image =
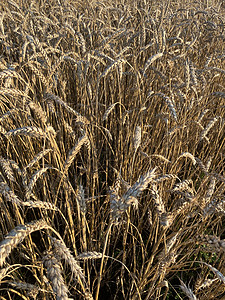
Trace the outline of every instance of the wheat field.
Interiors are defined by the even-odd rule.
[[[184,1],[126,0],[75,1],[69,0],[2,0],[0,6],[0,235],[0,299],[50,299],[112,299],[151,300],[162,299],[225,299],[225,42],[225,2],[217,0]]]

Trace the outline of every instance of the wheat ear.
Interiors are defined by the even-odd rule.
[[[66,246],[64,242],[55,238],[50,237],[52,242],[53,248],[53,250],[56,256],[60,259],[61,259],[65,260],[66,264],[68,264],[70,267],[73,274],[78,278],[80,277],[84,282],[85,280],[85,279],[82,268],[81,268],[76,260],[69,250]]]
[[[9,131],[4,135],[6,136],[10,136],[21,135],[33,137],[39,138],[40,137],[45,137],[46,134],[45,133],[41,128],[33,126],[29,126],[25,127],[13,129]]]
[[[69,152],[66,160],[64,164],[64,172],[65,174],[68,170],[73,161],[80,150],[81,148],[84,144],[89,145],[89,140],[86,134],[80,138],[76,144]]]
[[[192,290],[188,287],[187,287],[185,283],[180,279],[181,284],[180,287],[181,289],[188,298],[190,300],[197,300],[197,299]]]
[[[0,267],[2,266],[6,259],[14,248],[20,243],[22,242],[27,235],[35,231],[37,231],[46,228],[50,228],[44,220],[39,220],[37,221],[31,222],[24,225],[20,225],[13,229],[5,238],[0,244]]]
[[[52,253],[48,253],[47,255],[43,257],[43,263],[47,270],[47,276],[50,280],[52,282],[52,286],[53,290],[56,295],[56,299],[59,300],[69,300],[68,295],[69,292],[67,287],[62,276],[62,267],[58,260],[56,259]]]

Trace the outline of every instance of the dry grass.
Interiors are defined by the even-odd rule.
[[[209,0],[195,1],[140,1],[134,0],[98,1],[45,1],[5,0],[1,2],[0,27],[0,255],[0,299],[202,299],[225,299],[224,273],[225,223],[225,95],[225,1]]]

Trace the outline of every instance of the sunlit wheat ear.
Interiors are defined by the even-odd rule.
[[[179,97],[181,103],[185,103],[187,100],[186,95],[179,90],[178,89],[177,94]]]
[[[118,172],[116,181],[112,187],[109,187],[110,202],[110,206],[111,220],[113,223],[113,224],[117,225],[119,224],[119,220],[124,212],[126,211],[127,207],[124,203],[120,196],[118,194],[119,190],[121,186],[120,173],[117,171]]]
[[[134,147],[135,153],[139,147],[141,143],[141,141],[142,131],[140,126],[136,126],[135,132],[134,135]]]
[[[191,159],[191,160],[194,166],[195,164],[196,166],[196,160],[194,156],[192,154],[188,152],[185,152],[181,154],[177,159],[177,161],[181,158],[185,157],[186,159],[186,157]]]
[[[221,199],[221,200],[217,198],[212,199],[204,208],[205,201],[204,203],[204,199],[203,197],[202,206],[204,207],[203,212],[203,216],[205,217],[209,216],[213,214],[217,214],[219,213],[223,215],[225,215],[224,204],[224,199]]]
[[[206,136],[211,128],[213,127],[218,120],[218,118],[216,117],[213,119],[212,119],[201,133],[200,136],[200,140],[203,140],[205,138],[209,143],[209,140],[207,136]]]
[[[208,56],[204,66],[204,68],[208,68],[210,63],[211,62],[213,58],[213,54],[212,54]]]
[[[167,271],[171,264],[174,264],[176,261],[177,256],[176,251],[171,251],[163,260],[159,262],[158,269],[158,276],[159,276],[163,279]]]
[[[206,109],[202,111],[197,121],[198,123],[202,123],[201,122],[206,114],[207,113],[211,111],[208,109]]]
[[[122,201],[121,196],[120,198],[117,191],[116,193],[116,190],[112,188],[110,191],[110,204],[111,220],[113,223],[113,224],[117,225],[119,224],[119,220],[121,217],[124,211],[126,211],[126,209],[121,205],[125,206],[124,205]]]
[[[178,239],[177,240],[179,233],[178,231],[173,237],[168,240],[165,246],[165,249],[160,253],[159,254],[157,257],[160,259],[161,259],[167,255],[173,247],[177,241]]]
[[[75,115],[76,116],[80,116],[80,113],[79,113],[72,108],[65,102],[59,97],[53,94],[48,93],[47,92],[44,96],[46,100],[51,100],[57,103],[63,107],[69,112]]]
[[[25,127],[13,129],[9,131],[4,135],[7,136],[14,136],[18,135],[27,136],[38,138],[42,138],[46,136],[46,134],[41,128],[32,126],[27,126],[29,127]]]
[[[105,132],[107,136],[110,141],[113,141],[113,138],[111,133],[107,128],[103,127],[102,128]]]
[[[0,125],[0,133],[4,135],[8,132],[4,129],[4,127]]]
[[[222,251],[223,252],[225,253],[225,240],[220,240],[220,238],[216,236],[210,235],[199,235],[201,236],[196,236],[195,239],[196,243],[206,245],[207,247],[207,251],[214,252],[218,253]]]
[[[47,276],[49,279],[51,281],[53,290],[56,295],[56,299],[59,300],[67,300],[69,299],[68,296],[69,291],[68,288],[65,283],[62,274],[62,267],[58,260],[57,260],[51,252],[47,253],[43,258],[43,263],[47,270]]]
[[[163,214],[159,216],[159,218],[161,226],[165,226],[163,227],[167,228],[172,225],[173,222],[175,218],[176,217],[172,214],[174,213],[166,212],[165,213],[161,213]]]
[[[113,63],[105,69],[105,71],[100,75],[100,79],[108,75],[110,71],[114,70],[115,68],[125,63],[126,62],[125,60],[120,58],[121,59],[115,60],[117,61],[113,61]]]
[[[16,204],[16,205],[20,206],[22,201],[15,195],[11,189],[7,184],[8,183],[3,182],[0,182],[0,194],[2,194],[5,198],[8,201]]]
[[[5,259],[9,256],[11,252],[18,244],[22,242],[27,235],[35,231],[37,231],[43,229],[50,228],[44,220],[39,220],[23,225],[19,225],[8,234],[6,235],[4,240],[0,242],[0,266],[2,266],[5,261]]]
[[[121,197],[123,203],[121,207],[124,207],[125,210],[129,208],[128,207],[132,206],[136,209],[138,209],[138,199],[135,197],[131,195],[129,197],[128,195],[125,199],[122,195],[122,199]]]
[[[35,172],[32,177],[27,187],[26,192],[26,198],[29,199],[30,197],[34,186],[37,181],[42,175],[43,174],[50,168],[48,167],[44,167],[46,168],[43,168]]]
[[[47,122],[47,118],[46,114],[43,110],[40,104],[38,104],[34,102],[30,101],[29,104],[29,106],[33,111],[39,120],[44,124]]]
[[[119,103],[117,102],[115,103],[114,103],[108,107],[103,116],[103,119],[101,120],[105,121],[108,117],[109,115],[116,105],[117,104]]]
[[[197,299],[192,290],[186,286],[186,284],[180,279],[181,284],[180,287],[181,289],[188,298],[188,299],[193,300],[197,300]]]
[[[91,58],[94,60],[96,61],[94,62],[98,62],[105,66],[106,66],[105,59],[104,61],[103,57],[108,61],[112,63],[114,60],[110,57],[106,55],[102,54],[97,51],[96,52],[95,54],[97,55],[95,55],[91,54],[90,57]]]
[[[190,76],[192,83],[192,85],[197,85],[198,83],[195,71],[195,67],[194,67],[192,62],[189,62]]]
[[[218,280],[217,278],[213,279],[206,279],[205,281],[198,285],[195,285],[195,290],[198,291],[201,289],[207,288],[211,286],[215,281],[219,281]]]
[[[89,125],[90,123],[90,121],[84,116],[79,115],[78,117],[77,115],[76,122],[77,124],[82,125]]]
[[[54,103],[54,101],[50,99],[45,99],[45,103],[46,101],[48,111],[52,114],[55,114],[56,113],[56,109]]]
[[[77,194],[76,198],[80,207],[80,211],[84,214],[85,214],[87,209],[86,205],[86,201],[85,198],[83,185],[80,184],[78,189],[77,190]]]
[[[158,53],[154,55],[149,58],[145,64],[143,71],[144,75],[145,74],[150,65],[159,58],[161,58],[163,55],[163,53]]]
[[[103,121],[107,120],[108,117],[117,104],[121,105],[121,103],[120,102],[116,102],[112,104],[108,107],[103,116],[103,120],[102,118]]]
[[[126,202],[126,200],[129,196],[138,197],[142,192],[143,191],[147,188],[148,184],[156,177],[156,173],[157,167],[153,169],[148,171],[145,175],[141,176],[134,185],[129,188],[127,192],[123,195],[123,199],[124,198]]]
[[[45,61],[50,68],[51,63],[47,53],[45,49],[43,47],[39,40],[35,35],[35,37],[27,35],[27,40],[28,38],[29,42],[33,43],[35,45],[36,49],[39,49],[41,53],[45,60]]]
[[[2,168],[4,171],[4,172],[9,180],[15,182],[14,174],[9,160],[5,159],[2,157],[0,157],[0,164]]]
[[[199,158],[195,157],[195,159],[197,163],[197,164],[202,171],[207,174],[208,172],[208,170],[206,166]]]
[[[31,208],[36,208],[49,210],[53,210],[57,211],[59,210],[57,206],[56,207],[53,203],[49,202],[41,201],[35,200],[37,201],[28,200],[30,201],[21,201],[20,204],[22,206],[30,207]]]
[[[177,114],[174,103],[173,102],[169,97],[162,93],[159,93],[155,94],[161,96],[166,103],[172,116],[177,123]]]
[[[87,288],[86,291],[84,293],[85,299],[88,300],[94,300],[94,299],[91,293]]]
[[[54,150],[51,149],[46,149],[40,152],[36,155],[35,156],[30,162],[24,169],[25,171],[25,169],[29,169],[30,168],[42,158],[47,154],[51,152],[52,151]]]
[[[42,82],[46,88],[49,86],[48,82],[44,75],[43,74],[38,67],[37,69],[34,64],[30,61],[28,64],[29,67],[37,77]]]
[[[167,163],[171,163],[171,161],[170,161],[165,157],[161,155],[157,154],[153,154],[149,157],[157,158]]]
[[[193,193],[193,191],[190,187],[189,185],[193,185],[193,184],[192,180],[185,180],[180,182],[176,184],[175,184],[171,190],[171,192],[176,193],[176,192],[189,191],[191,193]]]
[[[14,108],[12,109],[11,109],[5,113],[0,117],[0,123],[6,120],[10,117],[11,117],[17,113],[18,113],[19,110]]]
[[[173,217],[175,218],[180,214],[182,214],[184,217],[185,218],[189,217],[190,215],[185,212],[189,212],[192,208],[195,202],[196,202],[196,198],[192,197],[194,196],[187,195],[187,197],[184,193],[185,196],[182,203],[176,208],[172,211]],[[194,211],[195,214],[197,214],[197,211]]]
[[[55,130],[52,126],[48,124],[45,129],[46,137],[51,140],[51,139],[56,137],[57,134]]]
[[[14,160],[10,159],[8,159],[9,162],[12,169],[16,171],[18,175],[19,174],[21,177],[22,175],[22,171],[19,166]]]
[[[205,196],[204,199],[203,198],[205,204],[207,204],[209,202],[213,195],[216,185],[216,178],[214,177],[212,177],[210,181],[210,183]]]
[[[154,180],[153,182],[157,184],[161,183],[161,182],[174,179],[178,179],[178,177],[176,175],[172,174],[167,174],[163,175],[158,177],[159,178],[154,179]]]
[[[216,276],[224,285],[225,283],[225,276],[217,269],[211,265],[204,262],[202,262],[203,264],[209,267],[209,268]]]
[[[210,168],[212,161],[213,157],[209,157],[205,165],[206,171],[208,172]]]
[[[78,277],[84,281],[85,281],[85,279],[82,268],[81,268],[76,260],[64,243],[62,240],[59,240],[55,238],[50,237],[52,242],[53,250],[54,253],[56,257],[60,260],[64,260],[66,264],[70,266],[70,268],[74,276],[78,278]]]
[[[63,123],[65,131],[66,132],[70,135],[73,136],[75,136],[75,134],[74,130],[70,124],[64,119],[63,118]]]
[[[125,188],[126,192],[130,187],[131,189],[131,185],[128,182],[123,179],[121,173],[117,170],[114,168],[113,169],[117,176],[116,182],[115,183],[113,189],[115,189],[118,194],[118,192],[120,187],[123,186],[121,187]]]
[[[141,176],[139,180],[131,187],[127,190],[128,191],[121,196],[123,197],[119,197],[115,190],[114,191],[112,190],[110,194],[110,203],[112,215],[114,218],[114,220],[118,220],[123,213],[124,212],[130,207],[133,206],[137,209],[138,207],[138,201],[137,197],[145,190],[150,182],[155,178],[156,174],[155,175],[156,168],[154,169],[149,171],[143,176]]]
[[[85,54],[86,50],[86,44],[85,40],[83,36],[80,32],[77,32],[77,35],[78,41],[80,45],[82,54]]]
[[[89,99],[92,100],[93,96],[92,88],[90,82],[88,82],[86,88]]]
[[[22,290],[27,290],[28,292],[28,296],[34,298],[35,300],[38,294],[40,290],[41,292],[41,289],[37,286],[36,285],[24,282],[16,281],[9,281],[8,283],[14,287]]]
[[[5,69],[7,70],[2,70],[4,71],[0,72],[0,80],[5,79],[11,77],[9,78],[13,77],[18,78],[19,76],[19,75],[15,70],[9,69]]]
[[[160,219],[160,217],[164,212],[165,214],[165,209],[164,204],[160,195],[159,194],[157,187],[157,185],[156,184],[152,184],[151,187],[150,191],[153,199],[154,201],[154,205],[156,209],[157,213]]]
[[[76,144],[69,152],[66,160],[64,164],[64,173],[66,173],[67,172],[69,168],[76,156],[79,152],[82,146],[85,145],[88,147],[90,146],[90,143],[88,138],[86,134],[80,138]]]
[[[102,258],[102,253],[94,251],[90,251],[88,252],[84,252],[80,254],[77,257],[76,255],[76,260],[87,260],[98,259]]]

